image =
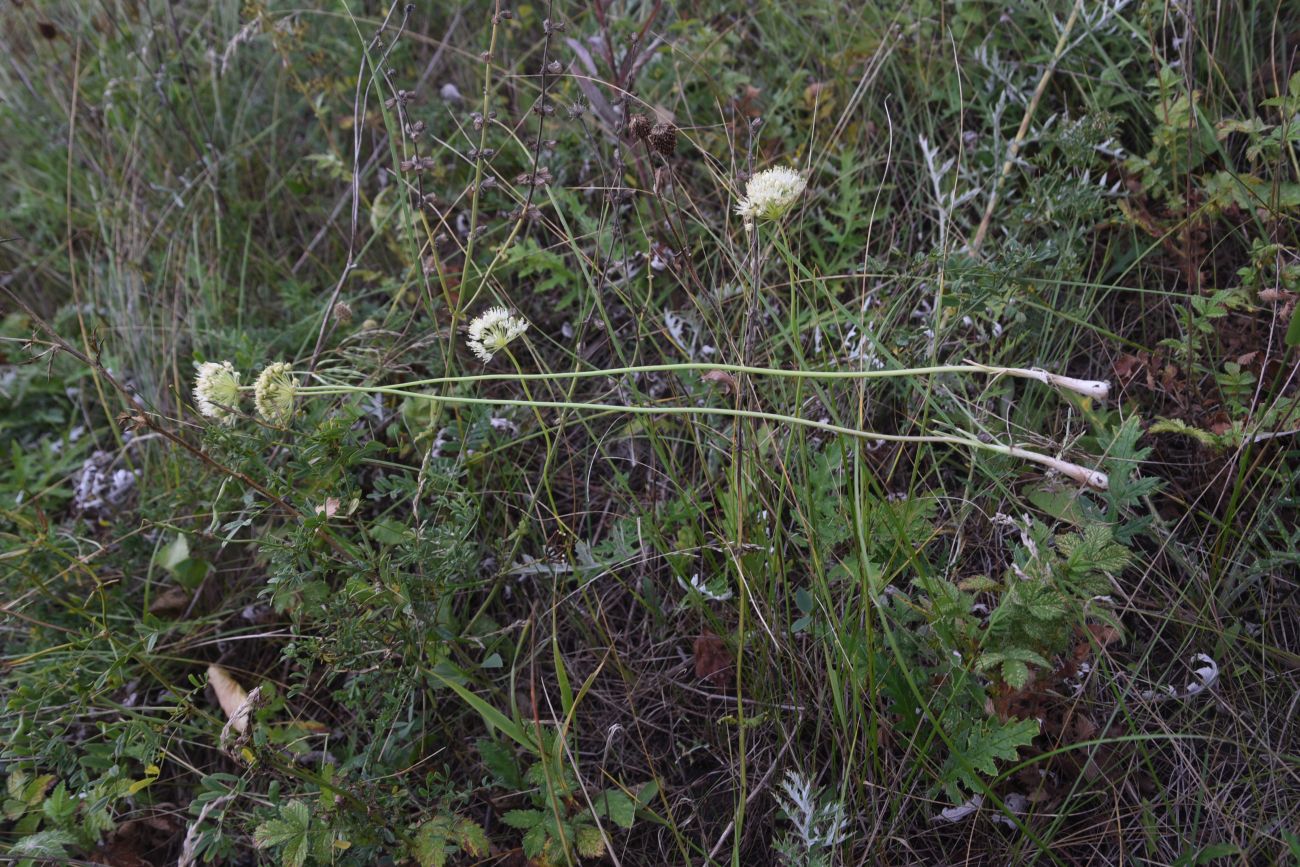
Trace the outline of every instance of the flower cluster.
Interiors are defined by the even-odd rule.
[[[806,189],[806,179],[797,170],[787,167],[776,167],[755,173],[746,184],[746,196],[736,205],[736,213],[743,218],[746,230],[752,230],[755,220],[776,220],[785,215]]]
[[[201,415],[225,425],[233,424],[238,416],[241,396],[240,375],[229,361],[198,363],[193,393],[193,398]],[[287,422],[292,415],[297,388],[290,363],[278,362],[267,366],[258,377],[253,388],[255,408],[260,416],[269,422],[280,423]]]
[[[279,362],[267,366],[258,377],[254,390],[254,404],[259,414],[266,420],[273,423],[284,423],[292,416],[296,389],[290,363]]]
[[[528,323],[502,306],[489,309],[471,321],[468,330],[467,345],[485,365],[497,353],[504,349],[508,344],[527,330]]]
[[[223,362],[207,362],[197,365],[197,373],[193,393],[194,400],[201,414],[222,424],[232,424],[236,417],[236,410],[240,399],[239,388],[239,379],[240,375],[229,361]]]

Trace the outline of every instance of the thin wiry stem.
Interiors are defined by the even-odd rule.
[[[937,434],[915,435],[889,434],[869,431],[777,413],[722,407],[705,407],[626,405],[564,401],[546,401],[503,398],[478,398],[450,395],[433,395],[414,393],[392,387],[319,386],[299,390],[313,395],[370,394],[376,393],[456,404],[529,407],[587,411],[607,411],[645,415],[716,415],[802,426],[825,432],[863,439],[903,443],[958,445],[1031,461],[1058,471],[1080,482],[1101,490],[1108,489],[1108,478],[1105,473],[1018,446],[983,441],[972,435],[949,435]]]
[[[802,379],[847,380],[878,379],[949,374],[983,374],[995,377],[1006,376],[1030,379],[1100,399],[1107,396],[1110,387],[1106,381],[1085,380],[1062,376],[1039,369],[994,366],[973,363],[878,370],[839,370],[835,371],[770,368],[746,365],[698,362],[685,362],[602,369],[563,371],[540,373],[497,373],[439,377],[407,382],[389,387],[396,390],[454,383],[572,379],[646,373],[696,371],[730,373]],[[315,386],[301,389],[305,394],[321,388],[329,389],[334,386]]]

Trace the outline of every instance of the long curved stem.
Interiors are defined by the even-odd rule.
[[[396,387],[321,386],[301,389],[301,392],[315,395],[380,393],[407,398],[411,397],[448,403],[563,409],[583,411],[611,411],[631,414],[672,416],[677,415],[716,415],[802,426],[830,433],[865,439],[891,442],[958,445],[1031,461],[1058,471],[1075,480],[1100,490],[1108,489],[1108,477],[1104,472],[1088,468],[1019,446],[983,441],[971,435],[907,435],[879,433],[782,414],[736,408],[627,405],[565,401],[544,401],[503,398],[480,398],[449,395],[432,395],[412,393]]]
[[[1109,390],[1108,382],[1077,379],[1058,375],[1040,369],[991,366],[973,363],[878,370],[849,370],[827,371],[771,368],[719,363],[684,362],[682,363],[642,365],[616,368],[535,373],[501,373],[438,377],[402,383],[389,388],[400,390],[444,384],[499,381],[557,380],[658,372],[709,371],[803,379],[852,380],[952,374],[983,374],[993,376],[1010,376],[1035,380],[1051,386],[1074,391],[1095,398],[1105,398]],[[303,386],[301,393],[329,393],[338,386]]]

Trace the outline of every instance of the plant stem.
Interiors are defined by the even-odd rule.
[[[874,432],[782,414],[725,407],[648,406],[560,401],[541,401],[504,398],[478,398],[448,395],[432,395],[412,393],[393,387],[322,386],[302,389],[305,393],[320,395],[376,393],[450,403],[561,409],[585,411],[609,411],[645,415],[715,415],[803,426],[830,433],[886,442],[957,445],[1023,459],[1046,466],[1099,490],[1108,489],[1108,476],[1104,473],[1019,446],[982,441],[971,435],[905,435]]]
[[[1103,398],[1108,394],[1108,382],[1076,379],[1033,368],[1000,367],[973,363],[879,370],[849,370],[827,371],[771,368],[719,363],[684,362],[680,363],[632,366],[604,369],[562,371],[543,373],[501,373],[438,377],[402,383],[391,387],[398,390],[445,384],[496,381],[552,380],[662,372],[711,371],[802,379],[851,380],[951,374],[981,374],[1032,379],[1055,387],[1066,388],[1092,397]],[[332,389],[336,386],[308,386],[298,390],[302,393],[319,393],[319,389]],[[250,390],[252,386],[242,386],[241,390]]]

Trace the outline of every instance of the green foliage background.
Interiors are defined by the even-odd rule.
[[[326,4],[54,0],[12,5],[0,21],[0,162],[6,201],[0,220],[0,772],[6,784],[0,844],[4,857],[110,863],[722,864],[1285,863],[1300,856],[1294,700],[1299,685],[1296,346],[1300,344],[1300,13],[1281,2],[681,2]],[[310,384],[347,384],[362,390],[300,399],[291,423],[213,425],[193,411],[194,363],[229,359],[245,376],[284,359]],[[1018,379],[951,376],[849,382],[675,370],[523,381],[509,376],[699,362],[816,370],[899,368],[971,360],[1112,381],[1109,400],[1094,401]],[[1106,493],[994,453],[852,438],[709,411],[743,407],[898,436],[963,431],[1105,469]],[[733,209],[749,173],[778,164],[804,170],[809,190],[787,219],[747,235]],[[464,346],[465,323],[493,303],[519,311],[530,331],[485,368]],[[215,664],[257,695],[245,733],[233,732],[209,681]],[[633,114],[678,130],[673,150],[627,135]],[[694,406],[692,415],[656,416],[575,409],[590,404]],[[454,403],[450,397],[564,403],[566,408]],[[439,377],[406,395],[365,390]]]

